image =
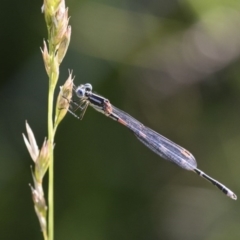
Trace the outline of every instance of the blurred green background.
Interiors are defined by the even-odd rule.
[[[65,3],[69,7],[70,23],[72,30],[72,38],[68,52],[61,66],[61,74],[58,86],[62,85],[68,76],[68,69],[73,69],[76,85],[88,82],[92,84],[95,91],[109,99],[112,104],[125,111],[146,125],[181,145],[193,153],[197,159],[199,168],[228,186],[238,195],[240,191],[239,175],[240,129],[240,2],[232,0],[157,0],[117,0],[87,1],[70,0]],[[55,239],[62,240],[154,240],[197,239],[211,240],[240,239],[240,202],[231,200],[210,184],[193,173],[181,169],[163,160],[140,143],[127,129],[89,108],[81,122],[69,115],[64,120],[57,131],[55,153]],[[30,167],[32,161],[23,142],[22,134],[25,130],[25,119],[29,123],[33,130],[40,146],[47,135],[47,96],[48,82],[39,48],[47,35],[44,17],[40,12],[42,1],[14,1],[1,2],[1,27],[0,138],[0,239],[42,239],[39,224],[35,214],[28,184],[32,182]]]

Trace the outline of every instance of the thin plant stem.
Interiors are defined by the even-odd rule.
[[[67,113],[69,107],[69,103],[72,96],[73,80],[71,71],[69,71],[69,77],[63,86],[62,86],[56,103],[55,116],[53,114],[54,92],[59,76],[59,67],[67,51],[69,45],[71,34],[71,28],[68,24],[69,19],[68,14],[68,8],[65,7],[65,0],[58,0],[54,1],[50,0],[45,0],[41,10],[44,12],[48,31],[48,40],[43,42],[43,47],[41,50],[43,57],[45,68],[49,78],[48,103],[48,115],[47,119],[48,125],[48,139],[45,139],[41,149],[39,149],[32,130],[26,121],[27,137],[23,134],[24,141],[32,159],[35,165],[34,169],[31,169],[34,185],[35,186],[30,185],[35,211],[39,220],[44,240],[54,240],[54,153],[54,136],[58,125]],[[44,175],[49,169],[48,190],[48,207],[46,203],[42,184]]]
[[[49,146],[50,157],[49,170],[48,192],[48,211],[49,209],[48,218],[48,232],[49,240],[53,240],[54,238],[54,165],[53,146],[54,137],[53,128],[53,122],[52,118],[53,114],[53,104],[54,90],[55,86],[53,86],[52,81],[53,80],[49,79],[49,86],[48,105],[48,138],[50,143]]]

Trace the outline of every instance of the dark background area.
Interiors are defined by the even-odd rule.
[[[86,1],[69,0],[65,3],[69,7],[70,23],[72,30],[72,38],[68,52],[61,66],[58,86],[62,85],[68,77],[68,68],[73,70],[76,85],[90,82],[93,86],[93,90],[109,99],[112,104],[133,116],[146,125],[191,151],[197,159],[199,168],[226,185],[238,195],[240,191],[239,175],[240,129],[239,123],[240,115],[240,5],[238,1],[211,0],[155,1],[118,0]],[[90,108],[81,122],[68,114],[57,130],[55,152],[55,238],[59,240],[67,239],[96,240],[153,240],[162,239],[166,240],[183,239],[231,240],[240,239],[240,203],[225,196],[219,190],[193,173],[181,169],[163,160],[140,143],[127,129]],[[25,130],[25,119],[31,125],[40,147],[47,133],[47,101],[48,81],[39,47],[47,36],[46,26],[41,9],[42,1],[1,1],[1,30],[0,121],[0,239],[42,239],[38,220],[35,214],[28,184],[32,182],[30,168],[33,164],[22,139],[22,134]],[[47,176],[45,182],[45,193],[47,193]]]

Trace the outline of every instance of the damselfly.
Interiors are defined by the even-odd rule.
[[[175,164],[184,169],[189,170],[194,172],[208,181],[214,185],[218,188],[225,194],[229,197],[235,200],[237,199],[237,196],[228,188],[221,183],[214,179],[209,176],[199,169],[197,167],[197,163],[193,155],[188,151],[182,147],[149,128],[145,126],[135,119],[123,111],[120,110],[111,104],[109,100],[99,95],[92,92],[92,85],[88,83],[74,88],[76,95],[80,100],[79,103],[73,101],[72,104],[76,105],[81,111],[80,117],[76,115],[73,111],[70,111],[74,116],[80,119],[82,118],[89,104],[96,110],[125,126],[134,133],[138,140],[139,140],[150,149],[157,154],[163,158]]]

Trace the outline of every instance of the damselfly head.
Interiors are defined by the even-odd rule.
[[[92,85],[88,83],[87,84],[81,85],[77,87],[75,91],[78,98],[82,99],[86,98],[89,94],[90,93],[92,92]]]

